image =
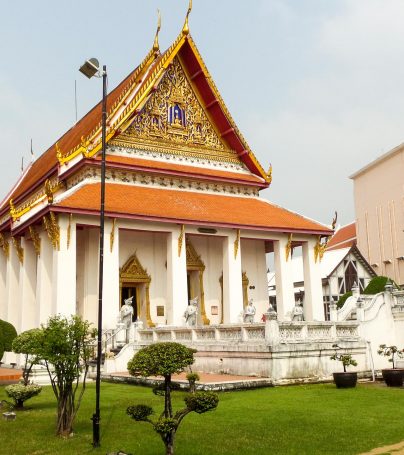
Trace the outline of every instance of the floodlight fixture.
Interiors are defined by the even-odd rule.
[[[99,66],[99,62],[96,58],[92,58],[90,59],[85,61],[83,65],[79,68],[79,71],[83,74],[89,79],[96,75],[100,70]]]

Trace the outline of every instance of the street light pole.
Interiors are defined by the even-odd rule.
[[[96,408],[92,418],[93,422],[93,447],[100,447],[100,393],[101,371],[102,343],[102,319],[103,297],[103,283],[104,241],[105,197],[105,181],[106,159],[106,143],[107,91],[107,76],[106,67],[104,64],[102,73],[103,83],[102,114],[102,146],[101,169],[101,190],[100,213],[100,233],[99,256],[99,288],[98,311],[98,328],[97,351],[96,391]]]
[[[106,158],[106,129],[107,107],[107,73],[105,64],[100,75],[99,63],[97,59],[92,58],[88,60],[80,67],[80,71],[88,78],[95,76],[102,77],[103,81],[102,112],[102,145],[101,168],[101,189],[100,212],[100,225],[99,248],[99,285],[97,341],[97,359],[96,382],[96,401],[95,412],[92,417],[93,425],[93,447],[100,447],[100,393],[101,371],[102,343],[102,319],[103,297],[103,273],[104,269],[103,265],[104,259],[104,229],[105,207],[105,180]]]

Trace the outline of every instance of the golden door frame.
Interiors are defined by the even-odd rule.
[[[248,290],[249,280],[245,271],[243,272],[242,273],[242,279],[243,301],[243,308],[247,308],[246,307],[248,303]],[[223,291],[223,271],[219,279],[221,290],[221,322],[219,323],[223,324],[224,312]]]
[[[203,274],[204,274],[205,266],[203,262],[190,241],[186,238],[186,265],[187,271],[198,271],[199,280],[200,302],[200,308],[202,321],[204,325],[209,325],[211,321],[207,318],[206,314],[204,297]]]
[[[156,325],[151,321],[150,308],[150,300],[149,289],[151,281],[151,278],[146,269],[141,264],[135,252],[125,263],[121,269],[120,267],[120,303],[122,299],[122,287],[130,287],[130,285],[139,284],[145,284],[146,315],[146,320],[148,327],[153,327]],[[141,313],[140,291],[138,286],[136,287],[137,314],[139,319]]]

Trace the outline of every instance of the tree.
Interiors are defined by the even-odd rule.
[[[24,355],[23,383],[26,387],[29,383],[29,377],[31,373],[32,369],[34,365],[39,363],[41,359],[38,355],[41,348],[42,330],[40,329],[31,329],[23,332],[14,339],[12,343],[12,349],[15,353]]]
[[[152,424],[154,429],[160,436],[166,448],[166,455],[174,455],[174,441],[176,432],[181,422],[185,416],[191,412],[195,412],[201,414],[216,408],[219,400],[217,394],[210,392],[199,392],[188,394],[185,399],[186,407],[173,413],[171,396],[172,386],[171,382],[172,374],[179,373],[185,370],[185,368],[193,364],[194,360],[193,355],[196,351],[174,342],[167,342],[165,343],[157,343],[141,349],[137,352],[128,364],[128,370],[131,375],[138,376],[150,376],[155,375],[164,377],[164,385],[163,392],[165,400],[164,403],[164,410],[156,421],[152,421],[150,417],[154,413],[153,409],[149,406],[141,404],[127,407],[127,414],[137,421],[144,421]],[[158,386],[154,391],[158,394],[160,389]]]
[[[36,353],[45,363],[50,379],[53,391],[57,400],[57,419],[56,434],[62,436],[69,436],[73,431],[72,427],[83,397],[92,349],[91,342],[95,331],[90,329],[90,323],[77,316],[73,316],[69,319],[59,315],[49,318],[46,326],[42,326],[41,333],[40,347]]]

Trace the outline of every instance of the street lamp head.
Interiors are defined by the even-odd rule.
[[[96,58],[92,58],[90,59],[85,61],[83,65],[79,68],[79,71],[83,74],[89,79],[93,77],[99,70],[99,62]]]

